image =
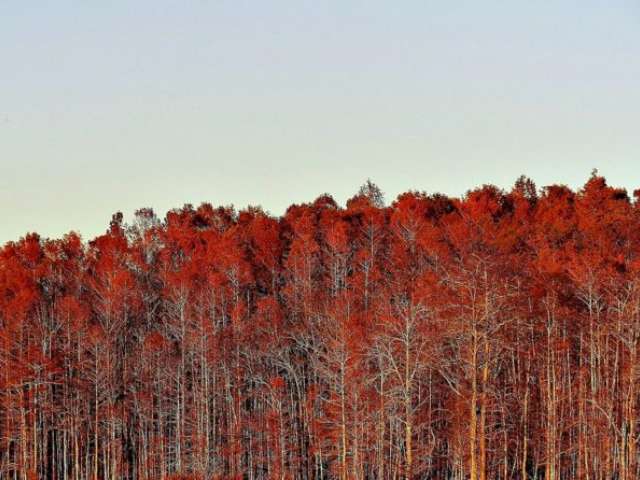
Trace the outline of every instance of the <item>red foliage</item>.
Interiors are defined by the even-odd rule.
[[[115,214],[106,233],[85,244],[76,233],[51,241],[32,233],[0,250],[0,478],[160,478],[171,479],[288,478],[502,478],[636,478],[639,466],[640,402],[640,214],[639,203],[594,173],[579,192],[557,184],[541,189],[522,176],[508,193],[488,184],[457,198],[414,192],[402,193],[388,208],[379,189],[369,181],[342,209],[328,194],[308,204],[293,205],[278,219],[255,207],[237,212],[232,207],[184,206],[158,219],[150,208],[137,211],[132,225],[125,225],[122,214]]]

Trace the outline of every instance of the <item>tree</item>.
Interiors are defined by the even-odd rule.
[[[595,171],[580,190],[554,184],[540,189],[522,176],[508,192],[487,184],[457,198],[411,191],[386,206],[381,190],[369,180],[344,208],[326,193],[308,204],[292,205],[281,218],[260,209],[185,205],[160,219],[149,208],[136,211],[131,226],[116,212],[104,234],[84,243],[75,232],[54,240],[31,234],[0,248],[0,479],[250,479],[428,479],[483,480],[634,479],[640,476],[640,368],[640,194],[609,186]]]

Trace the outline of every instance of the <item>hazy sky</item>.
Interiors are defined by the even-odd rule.
[[[186,203],[259,204],[274,214],[282,214],[288,204],[310,201],[325,191],[344,203],[369,176],[392,200],[399,192],[414,189],[458,195],[484,182],[508,188],[524,172],[541,185],[557,182],[579,187],[595,166],[615,185],[640,188],[640,4],[638,0],[524,1],[251,1],[24,1],[0,0],[0,244],[34,230],[55,238],[74,228],[87,240],[104,231],[113,212],[120,209],[128,218],[136,208],[151,206],[160,214]]]

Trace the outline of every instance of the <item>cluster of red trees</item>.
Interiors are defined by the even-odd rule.
[[[409,191],[386,208],[376,187],[369,183],[342,208],[326,195],[309,204],[291,206],[281,219],[254,208],[241,211],[204,204],[170,211],[162,222],[148,209],[138,211],[131,226],[115,215],[107,233],[84,245],[76,234],[48,241],[33,233],[0,249],[0,479],[167,479],[171,478],[320,479],[611,479],[639,479],[638,345],[640,338],[640,203],[594,174],[579,192],[555,185],[538,190],[524,177],[508,193],[487,185],[458,199]]]

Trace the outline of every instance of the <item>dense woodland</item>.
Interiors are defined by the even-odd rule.
[[[106,233],[85,244],[74,232],[61,239],[44,239],[33,233],[0,248],[0,479],[406,479],[546,479],[631,480],[639,478],[640,192],[631,197],[594,173],[579,192],[558,184],[540,189],[523,176],[508,192],[486,185],[457,198],[408,191],[386,207],[379,189],[369,182],[342,208],[327,194],[308,204],[292,205],[280,219],[255,208],[237,211],[230,207],[184,206],[158,219],[150,209],[139,210],[129,225],[116,213]]]

